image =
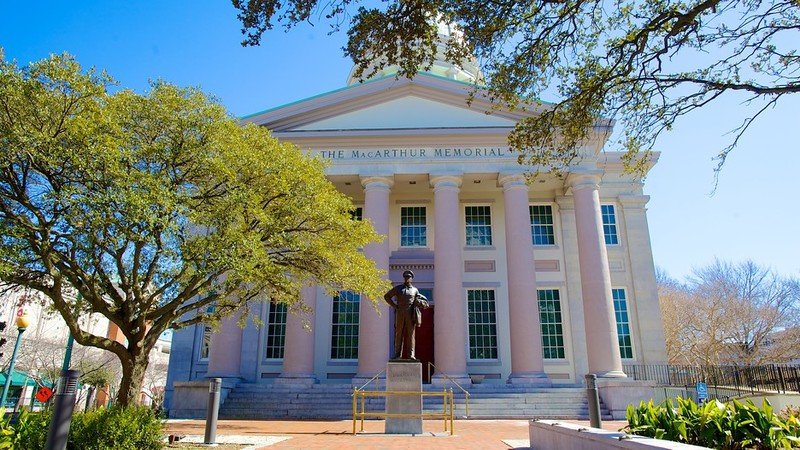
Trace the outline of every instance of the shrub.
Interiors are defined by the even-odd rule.
[[[151,408],[130,406],[126,408],[116,407],[109,409],[103,409],[73,416],[67,448],[69,450],[161,450],[164,445],[161,431],[163,423]]]
[[[0,408],[0,449],[44,449],[46,442],[49,419],[49,413],[29,413],[25,410],[21,410],[14,421],[12,414],[6,415],[4,408]]]
[[[794,415],[783,420],[778,414],[774,414],[770,404],[766,399],[760,409],[751,400],[742,403],[735,400],[726,404],[713,400],[700,406],[688,399],[678,397],[676,406],[669,400],[656,407],[651,400],[647,405],[643,401],[637,408],[632,405],[628,406],[627,417],[629,424],[624,430],[628,433],[726,450],[755,449],[757,450],[800,447],[800,422]]]
[[[145,407],[134,407],[122,408],[117,407],[107,410],[100,410],[88,413],[73,414],[67,444],[67,450],[161,450],[164,446],[162,434],[162,422],[153,410]],[[6,417],[3,408],[0,408],[0,449],[45,450],[52,414],[50,410],[32,414],[21,410],[15,423],[11,424],[11,416]]]
[[[13,448],[26,449],[45,449],[52,412],[48,409],[39,412],[29,413],[21,410],[16,424],[17,444],[19,446]]]

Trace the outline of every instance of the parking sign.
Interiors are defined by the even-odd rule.
[[[706,402],[708,398],[707,387],[706,383],[700,382],[696,384],[696,388],[698,400],[698,403],[702,403],[701,404]]]

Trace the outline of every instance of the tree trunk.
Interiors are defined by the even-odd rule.
[[[92,409],[95,396],[97,389],[95,386],[89,386],[87,397],[84,409],[84,412],[88,412]]]
[[[145,375],[149,362],[147,352],[140,355],[132,356],[126,360],[121,360],[122,366],[122,377],[117,396],[117,404],[123,407],[134,405],[139,405],[141,402],[141,389],[143,385]]]

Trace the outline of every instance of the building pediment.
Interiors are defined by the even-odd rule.
[[[506,118],[486,114],[467,107],[462,107],[414,95],[405,96],[311,123],[295,128],[299,131],[329,130],[402,129],[484,127],[513,127],[515,122]]]
[[[489,128],[510,129],[527,113],[500,111],[490,113],[491,103],[478,95],[470,105],[466,102],[473,86],[462,82],[427,74],[420,74],[412,80],[402,78],[388,77],[351,86],[245,117],[241,121],[264,126],[278,133],[360,130],[388,130]]]

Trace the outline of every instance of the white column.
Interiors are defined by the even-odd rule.
[[[580,271],[586,334],[589,372],[595,374],[599,377],[614,378],[625,377],[622,367],[617,336],[607,252],[604,238],[599,193],[599,175],[575,175],[569,181],[574,197]]]
[[[362,297],[360,307],[358,371],[354,383],[365,381],[384,370],[389,357],[390,319],[389,306],[381,299],[377,299],[380,315],[368,299]],[[385,238],[380,242],[367,245],[364,249],[365,256],[375,262],[377,268],[383,270],[388,274],[390,250],[388,238],[389,230],[389,194],[394,181],[389,177],[364,177],[361,181],[365,191],[364,213],[363,218],[370,221],[378,234]]]
[[[465,297],[462,278],[461,229],[459,202],[461,176],[431,176],[431,185],[434,190],[434,294],[433,299],[435,303],[434,326],[434,341],[435,363],[437,370],[433,381],[438,384],[443,381],[443,374],[455,379],[461,385],[470,383],[466,368],[467,334]]]
[[[544,372],[541,330],[535,276],[535,270],[529,210],[528,185],[524,176],[520,174],[500,176],[499,182],[503,188],[504,196],[506,252],[509,302],[509,317],[511,345],[511,372],[508,382],[515,383],[550,385],[551,382]]]
[[[274,383],[293,384],[313,384],[317,381],[314,371],[315,337],[314,328],[308,329],[304,327],[304,323],[315,324],[316,286],[307,286],[302,288],[301,295],[303,303],[310,308],[307,312],[287,313],[282,372]]]

